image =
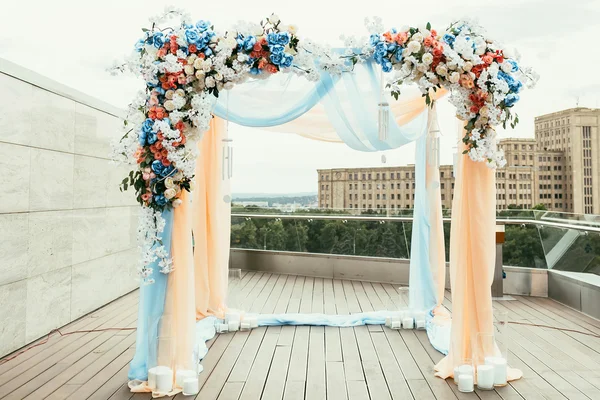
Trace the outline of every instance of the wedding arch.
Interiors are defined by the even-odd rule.
[[[257,24],[243,22],[222,34],[204,19],[193,24],[185,11],[171,8],[152,20],[127,62],[114,68],[141,76],[146,85],[129,106],[124,135],[115,148],[115,159],[135,165],[121,184],[123,191],[132,188],[141,207],[138,235],[141,252],[140,268],[141,284],[136,352],[129,375],[132,391],[157,391],[155,374],[149,378],[147,371],[158,363],[169,368],[166,380],[172,380],[171,393],[182,389],[180,374],[194,369],[207,350],[203,343],[215,334],[214,323],[226,315],[229,206],[222,198],[226,178],[224,160],[225,119],[243,125],[300,133],[314,139],[341,141],[361,151],[379,151],[416,141],[417,186],[410,272],[410,307],[427,313],[427,332],[435,348],[449,355],[436,366],[437,376],[450,377],[460,358],[475,352],[474,333],[492,330],[491,283],[494,262],[495,168],[505,166],[503,152],[497,148],[495,127],[517,124],[518,116],[512,111],[524,87],[532,87],[538,77],[503,46],[487,37],[483,29],[471,21],[458,21],[439,32],[429,24],[384,31],[379,18],[365,21],[370,34],[367,39],[344,38],[344,48],[333,48],[299,37],[297,26],[285,24],[274,14]],[[439,185],[436,101],[447,93],[463,126],[459,139],[462,151],[457,167],[455,195],[453,202],[450,270],[455,316],[451,324],[441,310],[446,276]],[[380,313],[339,319],[334,316],[292,316],[276,319],[281,323],[315,323],[342,326],[384,322]],[[414,84],[420,91],[415,97],[400,92],[403,84]],[[272,316],[258,315],[254,321],[259,325],[274,324]],[[521,377],[517,370],[509,372],[509,380]],[[311,84],[297,85],[298,78]],[[173,27],[163,27],[168,20]]]

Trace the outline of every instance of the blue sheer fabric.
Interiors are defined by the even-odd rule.
[[[160,272],[160,268],[157,261],[150,266],[153,270],[151,277],[155,280],[153,284],[142,284],[140,288],[140,294],[136,338],[136,348],[135,355],[130,364],[128,375],[129,380],[139,380],[143,381],[147,380],[150,344],[156,349],[158,336],[158,323],[163,314],[166,294],[167,280],[167,275]],[[166,210],[161,214],[166,223],[162,235],[162,242],[170,257],[173,220],[173,210]]]

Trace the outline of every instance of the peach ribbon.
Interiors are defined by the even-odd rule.
[[[452,209],[452,218],[450,252],[450,275],[452,291],[452,307],[451,340],[448,355],[435,366],[435,375],[444,379],[453,376],[453,369],[464,359],[475,360],[475,356],[483,353],[478,350],[476,341],[477,333],[493,333],[493,315],[491,289],[495,259],[495,222],[496,198],[495,171],[487,167],[484,163],[472,161],[468,156],[461,154],[465,147],[460,145],[457,169],[455,176],[455,188]],[[520,370],[509,368],[508,379],[515,380],[523,377]],[[442,324],[447,321],[447,315],[442,312],[439,316]],[[462,121],[458,139],[460,144],[464,131]],[[477,364],[483,360],[476,360]]]

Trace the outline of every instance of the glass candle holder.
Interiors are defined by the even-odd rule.
[[[474,374],[473,359],[463,359],[457,369],[458,377],[456,380],[458,387],[458,391],[466,393],[474,391]]]

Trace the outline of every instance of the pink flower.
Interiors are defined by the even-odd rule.
[[[144,202],[148,202],[152,197],[152,194],[149,192],[147,192],[143,194],[142,193],[141,197]]]
[[[143,180],[147,181],[150,180],[150,174],[146,173],[142,173],[144,174],[142,176]]]
[[[424,38],[424,45],[430,47],[432,47],[434,41],[432,37],[431,36],[427,36],[429,37]]]
[[[151,106],[155,106],[159,104],[159,101],[157,96],[153,95],[150,96],[149,105]]]
[[[488,65],[490,65],[493,61],[493,57],[489,55],[484,55],[482,58],[483,61]]]

